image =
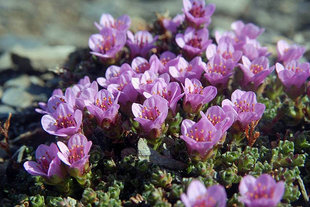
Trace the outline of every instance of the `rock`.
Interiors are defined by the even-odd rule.
[[[13,69],[13,64],[11,58],[10,53],[6,52],[4,53],[0,56],[0,71],[6,70],[9,69]]]
[[[3,89],[0,85],[0,100],[3,94]]]
[[[36,85],[43,87],[44,87],[44,83],[45,85],[44,81],[36,76],[30,76],[30,80],[31,84]]]
[[[19,108],[26,108],[32,105],[33,99],[33,98],[29,93],[25,91],[21,88],[9,88],[5,90],[1,99],[2,103],[7,104],[7,105]]]
[[[6,119],[8,117],[9,113],[10,113],[14,114],[15,112],[15,111],[12,107],[5,105],[0,105],[0,119],[3,120],[1,119]]]
[[[76,48],[73,46],[68,45],[64,45],[62,46],[44,46],[35,48],[31,48],[29,49],[18,46],[14,47],[11,51],[12,55],[14,58],[14,63],[20,67],[25,67],[25,61],[29,59],[29,63],[33,69],[38,70],[36,71],[44,72],[48,69],[53,69],[62,64],[66,59],[69,54],[73,52]]]
[[[9,80],[5,82],[4,87],[7,88],[12,87],[16,87],[23,88],[23,89],[27,88],[31,85],[31,81],[28,75],[22,75],[20,76],[19,76],[15,78]]]

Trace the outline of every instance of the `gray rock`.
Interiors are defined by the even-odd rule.
[[[23,75],[19,76],[15,78],[9,80],[5,82],[4,87],[7,88],[11,87],[15,87],[24,88],[22,89],[28,88],[31,84],[31,83],[30,79],[28,75]]]
[[[12,69],[13,67],[13,65],[10,54],[7,52],[3,53],[0,57],[0,71],[6,70],[8,69]]]
[[[44,46],[36,48],[31,48],[29,49],[18,46],[14,47],[11,51],[12,55],[14,55],[15,59],[15,64],[19,65],[24,63],[24,61],[28,59],[32,68],[39,71],[44,72],[48,69],[53,69],[62,64],[66,59],[69,54],[73,52],[76,48],[73,46],[68,45],[65,45],[61,46]],[[21,62],[19,62],[19,60],[24,60]],[[21,68],[24,65],[20,65]]]
[[[44,87],[44,81],[38,77],[36,76],[30,76],[30,79],[29,77],[31,84],[36,85],[43,87]]]
[[[12,107],[5,105],[0,105],[0,119],[6,119],[8,117],[9,113],[10,113],[14,114],[15,112],[15,111]]]
[[[3,94],[3,89],[0,85],[0,100]]]
[[[19,108],[26,108],[32,105],[33,99],[33,98],[29,93],[25,91],[21,88],[9,88],[5,90],[1,99],[2,103],[7,104],[7,105]]]

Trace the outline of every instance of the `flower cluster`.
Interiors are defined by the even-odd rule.
[[[216,30],[214,39],[210,38],[209,26],[215,9],[215,4],[206,4],[204,0],[183,0],[183,13],[172,18],[162,17],[151,31],[143,30],[133,33],[130,29],[131,20],[126,14],[115,20],[110,14],[102,14],[99,23],[94,22],[99,34],[92,34],[89,39],[90,57],[89,61],[103,69],[104,75],[95,75],[96,71],[82,78],[78,83],[63,89],[56,89],[46,103],[39,103],[39,108],[35,110],[43,115],[41,121],[43,129],[48,133],[57,136],[60,141],[47,145],[39,145],[35,155],[36,161],[26,161],[23,166],[30,174],[43,177],[47,183],[56,185],[64,182],[69,175],[76,178],[80,184],[85,184],[86,174],[90,174],[92,166],[89,161],[92,142],[97,143],[99,148],[112,148],[120,143],[116,150],[112,149],[105,156],[122,156],[138,145],[137,140],[146,138],[147,142],[154,150],[161,149],[160,153],[152,151],[152,156],[157,154],[167,159],[180,154],[179,150],[188,154],[180,159],[189,163],[174,162],[188,165],[187,173],[191,175],[191,164],[205,166],[209,163],[214,173],[214,166],[222,165],[229,166],[230,174],[222,171],[214,179],[220,177],[227,188],[233,183],[239,183],[241,176],[245,175],[239,185],[239,197],[235,195],[235,199],[247,206],[276,206],[280,201],[284,193],[284,182],[276,182],[270,175],[264,174],[256,179],[246,170],[234,169],[244,167],[250,158],[229,165],[224,161],[213,161],[219,157],[228,157],[230,153],[241,145],[239,154],[247,143],[251,148],[260,134],[254,130],[261,119],[269,103],[265,105],[263,88],[277,86],[265,84],[265,80],[275,69],[289,97],[295,99],[303,95],[305,82],[310,75],[310,64],[299,62],[306,49],[297,45],[290,45],[282,40],[278,42],[278,62],[273,67],[268,58],[270,54],[257,39],[265,30],[253,24],[240,21],[232,22],[231,31],[221,33]],[[182,194],[181,199],[186,206],[226,206],[227,195],[223,186],[217,185],[207,188],[200,182],[194,179],[188,187],[187,194]],[[172,177],[162,171],[159,175],[155,174],[153,178],[162,179],[152,184],[166,188],[171,187]],[[200,170],[205,173],[209,171],[197,167],[195,173]],[[178,194],[173,190],[169,189],[172,197]],[[152,196],[164,194],[157,190]],[[246,137],[249,141],[240,143]],[[238,170],[243,173],[237,175]],[[131,146],[125,146],[129,142]]]
[[[256,179],[256,178],[250,175],[244,176],[241,181],[239,187],[239,191],[241,195],[238,199],[248,207],[275,207],[279,203],[283,196],[284,192],[284,181],[276,182],[269,174],[263,174]],[[188,187],[187,194],[182,193],[181,198],[186,207],[202,206],[217,207],[226,207],[226,202],[227,197],[224,186],[219,185],[214,185],[208,188],[205,188],[204,184],[197,180],[193,180]]]

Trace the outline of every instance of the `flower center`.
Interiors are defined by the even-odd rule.
[[[154,121],[161,113],[157,107],[156,106],[153,108],[148,108],[145,106],[142,110],[142,115],[141,113],[140,118],[142,118]]]
[[[193,206],[194,207],[214,207],[216,206],[216,202],[214,198],[213,197],[204,195],[205,196],[201,196],[197,197],[195,202]]]
[[[260,72],[264,69],[262,65],[255,64],[251,64],[250,69],[251,72],[255,74],[259,73]]]
[[[95,105],[99,107],[104,111],[105,111],[113,104],[112,99],[109,95],[108,99],[107,97],[105,97],[100,101],[97,97],[95,104],[97,104]]]
[[[143,63],[137,66],[135,69],[137,73],[143,73],[150,68],[150,64],[145,62],[146,63]]]
[[[107,37],[107,38],[100,41],[101,42],[97,44],[98,49],[99,47],[99,52],[103,54],[107,53],[109,50],[115,46],[116,39],[114,35],[110,36]]]
[[[186,43],[189,45],[195,48],[197,48],[201,49],[202,48],[201,41],[202,43],[202,39],[197,37],[196,35],[195,37],[191,39]]]
[[[297,66],[287,66],[287,70],[289,70],[295,73],[303,72],[303,69]]]
[[[236,108],[238,113],[247,112],[254,112],[255,108],[255,104],[253,103],[251,104],[249,103],[245,100],[241,101],[243,100],[238,100],[238,101],[234,103],[235,107]]]
[[[197,3],[198,2],[193,2],[192,7],[189,12],[191,14],[195,17],[201,17],[205,16],[205,10],[204,10],[202,5]]]
[[[208,65],[208,73],[217,73],[222,75],[226,75],[227,73],[227,69],[226,65],[223,65],[223,63],[218,64],[214,64],[212,67],[210,63]]]
[[[225,59],[231,59],[232,57],[232,52],[228,51],[230,52],[226,51],[223,53],[222,52],[222,57]]]
[[[213,115],[211,118],[211,115],[208,115],[207,117],[208,119],[214,126],[220,122],[221,122],[221,116],[219,116]]]
[[[170,60],[170,59],[168,56],[167,58],[163,58],[160,60],[163,65],[166,66],[166,65]]]
[[[66,116],[59,115],[57,118],[55,123],[53,124],[59,128],[65,128],[69,127],[74,126],[76,125],[75,121],[72,116],[73,115],[69,114]]]
[[[194,87],[192,91],[192,89],[190,85],[188,88],[189,92],[191,94],[201,94],[202,96],[203,92],[203,86],[198,86],[197,84],[193,84]]]
[[[69,153],[70,153],[68,158],[70,163],[72,164],[73,163],[79,160],[84,157],[85,153],[84,155],[84,149],[83,145],[74,145],[70,150],[69,148]]]
[[[204,129],[198,130],[197,126],[196,128],[195,126],[194,131],[192,128],[186,135],[186,136],[191,138],[192,139],[198,142],[200,142],[211,141],[213,137],[212,135],[212,131],[205,132],[205,130]]]
[[[49,154],[46,152],[45,154],[47,155],[45,156],[40,157],[38,161],[37,161],[40,165],[41,168],[43,172],[47,173],[48,171],[51,160],[52,160]]]
[[[274,194],[274,188],[273,188],[269,190],[266,186],[261,184],[262,183],[258,183],[257,186],[255,186],[253,190],[255,191],[253,192],[247,192],[247,195],[251,198],[249,199],[253,200],[261,198],[272,198]]]

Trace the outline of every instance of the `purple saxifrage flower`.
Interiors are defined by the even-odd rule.
[[[137,74],[142,74],[146,71],[150,70],[150,66],[151,66],[149,62],[144,58],[140,57],[137,57],[133,59],[131,63],[131,69]],[[157,73],[157,68],[156,70],[153,70],[151,71]]]
[[[206,189],[205,185],[198,180],[193,180],[190,184],[187,189],[187,194],[183,193],[181,196],[182,201],[186,207],[226,207],[226,203],[227,197],[224,186],[218,185],[214,185],[207,188]]]
[[[179,14],[177,15],[172,19],[163,19],[162,22],[164,28],[169,31],[173,34],[175,34],[177,32],[177,28],[183,23],[185,19],[185,15],[183,14]]]
[[[185,96],[183,102],[183,109],[188,113],[198,113],[201,109],[203,105],[209,102],[214,99],[217,93],[217,89],[213,86],[208,86],[204,88],[201,83],[198,79],[186,79],[185,81],[184,92]]]
[[[304,87],[303,87],[307,79],[310,75],[310,64],[308,63],[300,63],[295,60],[293,60],[289,62],[284,66],[280,63],[276,63],[276,69],[278,76],[278,77],[284,86],[287,93],[290,97],[294,99],[299,96],[304,92]]]
[[[105,89],[102,89],[96,94],[94,99],[94,103],[87,106],[88,111],[93,115],[94,115],[97,121],[98,125],[102,127],[103,128],[110,127],[111,124],[114,124],[117,118],[120,105],[118,104],[118,100],[120,93],[115,97],[114,97],[112,93]]]
[[[129,16],[125,15],[120,16],[117,20],[114,19],[112,15],[105,13],[103,15],[102,13],[99,24],[96,22],[95,21],[95,26],[100,30],[101,30],[105,27],[107,27],[115,29],[119,31],[125,32],[129,29],[131,22],[131,21]]]
[[[235,66],[235,63],[230,59],[227,60],[218,54],[215,54],[209,61],[204,69],[206,73],[204,75],[210,84],[215,86],[220,85],[225,86],[227,83],[230,77],[233,73],[233,70]]]
[[[257,58],[262,56],[266,56],[266,57],[270,55],[271,53],[268,52],[268,48],[266,47],[262,47],[259,42],[258,40],[254,39],[249,39],[247,36],[245,42],[245,43],[242,48],[243,54],[243,55],[247,57],[248,59],[253,60]]]
[[[200,79],[202,73],[206,66],[206,64],[202,61],[201,57],[196,57],[189,63],[181,56],[179,56],[171,61],[169,64],[170,64],[169,68],[169,72],[171,76],[172,77],[178,81],[183,84],[185,83],[185,79],[187,78],[191,79],[195,78],[196,79]]]
[[[89,168],[89,152],[92,145],[92,142],[87,140],[87,139],[84,135],[80,134],[74,134],[69,140],[67,145],[66,145],[62,142],[57,142],[57,144],[60,150],[57,154],[60,160],[69,167],[68,171],[71,176],[76,177],[81,177],[86,174]]]
[[[181,128],[182,135],[179,137],[182,139],[186,142],[189,153],[191,153],[198,152],[201,158],[203,158],[207,156],[209,151],[213,148],[214,145],[218,143],[221,137],[222,133],[221,131],[215,128],[212,124],[206,117],[202,117],[196,124],[194,121],[187,119],[182,121]]]
[[[186,54],[189,58],[199,55],[203,52],[205,51],[209,44],[211,44],[212,40],[208,39],[209,37],[209,33],[207,29],[203,28],[199,30],[195,30],[194,28],[190,27],[189,27],[185,30],[184,34],[177,34],[175,40],[178,46],[184,50]]]
[[[260,120],[265,110],[265,105],[261,103],[257,103],[255,92],[249,91],[248,92],[237,89],[232,93],[231,97],[231,101],[227,99],[223,100],[222,104],[222,108],[226,111],[230,111],[234,113],[235,115],[235,120],[239,121],[243,129],[253,121],[257,121]]]
[[[150,65],[150,70],[158,72],[159,74],[168,73],[169,73],[169,66],[172,65],[172,60],[176,58],[176,55],[173,53],[169,51],[162,52],[159,59],[155,54],[151,56],[149,61],[151,66]]]
[[[126,42],[126,33],[118,31],[108,27],[104,27],[101,31],[100,29],[100,34],[94,34],[90,36],[88,44],[89,44],[89,47],[92,51],[90,53],[101,58],[106,59],[115,58],[118,52],[120,52],[124,46]]]
[[[183,0],[183,11],[185,15],[187,21],[191,24],[196,27],[201,27],[199,26],[203,25],[206,27],[210,24],[211,20],[211,17],[214,12],[216,7],[215,4],[210,4],[206,5],[204,0]]]
[[[138,55],[145,57],[151,49],[156,47],[154,43],[155,43],[158,37],[156,36],[153,38],[152,34],[147,31],[138,31],[134,36],[132,32],[128,31],[127,32],[127,37],[128,37],[127,41],[127,45],[129,46],[131,53],[131,57],[134,57]]]
[[[35,154],[36,160],[36,162],[32,161],[28,161],[24,163],[24,167],[27,172],[32,175],[37,176],[41,176],[46,179],[47,182],[51,184],[56,184],[62,182],[65,176],[66,176],[66,172],[61,164],[61,162],[57,155],[59,151],[56,144],[52,143],[50,146],[42,144],[38,146],[38,147]]]
[[[238,199],[248,207],[275,207],[279,203],[282,198],[283,194],[284,194],[285,186],[283,181],[277,182],[268,174],[263,174],[257,179],[250,175],[244,176],[241,181],[239,185],[239,191],[241,195]]]
[[[169,107],[173,113],[174,114],[176,114],[176,108],[178,100],[180,100],[184,94],[182,93],[181,92],[181,88],[179,84],[180,83],[174,82],[167,83],[163,81],[157,81],[152,88],[151,93],[144,92],[143,95],[147,98],[151,97],[153,95],[158,95],[162,97],[168,101],[169,103],[168,102]]]
[[[244,24],[243,22],[239,20],[240,21],[233,22],[231,26],[231,27],[235,33],[238,38],[243,39],[242,37],[247,37],[251,39],[255,39],[266,30],[264,28],[260,28],[257,26],[251,23]]]
[[[277,43],[278,61],[281,61],[285,63],[289,62],[293,60],[299,60],[303,55],[305,51],[305,48],[301,46],[293,44],[294,45],[289,45],[287,42],[283,40],[279,40]]]
[[[214,56],[217,54],[221,55],[224,59],[229,60],[229,59],[233,61],[236,64],[240,59],[242,55],[242,52],[234,49],[233,45],[231,42],[225,41],[220,41],[218,45],[217,46],[214,44],[210,44],[207,48],[206,52],[206,56],[208,59],[209,61]]]
[[[144,132],[149,134],[153,129],[155,138],[157,138],[161,135],[162,131],[162,125],[163,125],[168,114],[168,101],[161,97],[157,95],[154,95],[149,98],[148,98],[144,101],[143,105],[137,103],[133,103],[132,108],[132,112],[135,118],[134,119],[138,122],[139,122]]]
[[[230,128],[234,121],[234,114],[228,111],[228,112],[223,110],[220,106],[211,106],[207,111],[205,114],[201,111],[200,113],[202,117],[205,116],[215,127],[217,129],[221,131],[222,131],[222,135],[224,135],[226,131]]]
[[[145,92],[150,93],[152,88],[157,81],[162,81],[168,83],[169,83],[170,79],[170,78],[169,74],[165,73],[159,76],[155,73],[154,72],[149,70],[150,71],[143,72],[145,73],[138,78],[132,78],[131,82],[132,82],[133,87],[141,94],[142,94]]]
[[[109,66],[106,71],[105,73],[105,77],[98,77],[97,80],[98,84],[103,87],[106,88],[107,88],[109,84],[117,83],[119,80],[120,75],[125,72],[130,71],[132,72],[132,76],[134,73],[131,68],[129,64],[125,63],[120,66],[120,67],[115,65]]]
[[[259,85],[263,83],[264,79],[273,71],[275,67],[274,66],[270,67],[269,66],[269,61],[267,57],[262,56],[253,60],[252,62],[245,56],[243,56],[242,59],[243,64],[239,64],[240,67],[243,72],[243,78],[242,85],[245,86],[249,84],[253,84],[255,91]]]
[[[80,128],[82,121],[82,112],[79,110],[74,110],[71,106],[66,103],[60,103],[55,112],[51,114],[47,114],[42,117],[41,122],[43,129],[50,134],[64,137],[72,135],[76,133],[80,130]]]
[[[120,75],[119,79],[118,77],[118,82],[111,84],[108,85],[107,90],[111,93],[112,93],[114,97],[118,97],[117,96],[119,92],[120,94],[118,102],[123,105],[127,105],[125,104],[135,102],[138,95],[138,93],[131,83],[132,77],[132,73],[129,71],[127,71]]]

